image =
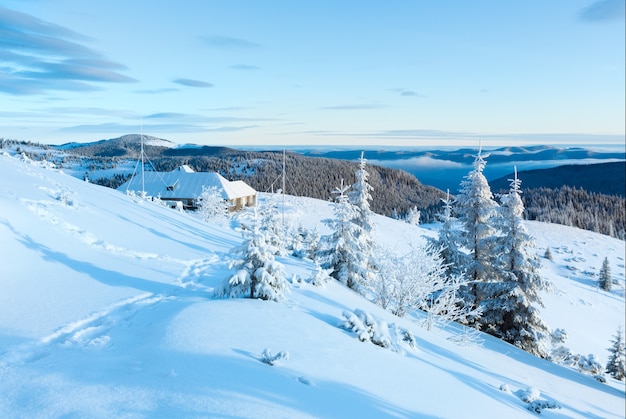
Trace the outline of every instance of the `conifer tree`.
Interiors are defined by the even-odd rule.
[[[346,193],[350,186],[344,186],[342,179],[341,185],[332,192],[338,196],[334,205],[334,219],[329,219],[322,221],[332,229],[332,234],[321,238],[321,247],[318,253],[317,257],[323,269],[332,269],[331,276],[354,290],[360,290],[360,285],[369,274],[368,260],[364,256],[363,242],[361,238],[364,229],[352,221],[357,217],[358,209],[350,202]]]
[[[465,254],[459,247],[460,240],[457,219],[453,215],[453,201],[448,190],[445,199],[441,199],[443,206],[443,211],[437,215],[438,221],[442,223],[438,238],[435,242],[436,246],[441,249],[440,253],[446,266],[448,275],[457,275],[462,273]]]
[[[285,276],[283,265],[274,259],[275,249],[269,242],[267,235],[259,227],[259,219],[255,209],[251,224],[244,230],[247,240],[236,250],[240,258],[232,260],[230,267],[237,269],[236,273],[229,279],[223,292],[227,297],[247,297],[278,301],[283,299],[288,287],[288,282]]]
[[[480,320],[486,331],[530,353],[545,358],[547,354],[547,345],[549,341],[549,329],[541,318],[537,306],[543,306],[539,293],[540,291],[549,289],[549,284],[539,273],[540,264],[537,256],[529,251],[535,247],[533,238],[529,235],[523,221],[524,207],[521,198],[520,181],[515,170],[515,178],[511,180],[511,187],[509,193],[502,196],[498,229],[500,234],[493,250],[498,257],[494,272],[494,281],[479,284],[483,289],[482,295],[486,297],[481,303],[482,313]]]
[[[605,257],[601,269],[599,273],[599,287],[606,291],[610,291],[612,287],[612,279],[611,275],[609,262],[607,257]]]
[[[467,255],[459,254],[459,262],[466,273],[467,278],[470,284],[463,297],[467,303],[478,307],[484,297],[480,293],[479,283],[493,279],[492,272],[496,262],[493,247],[498,232],[494,226],[494,219],[498,214],[498,205],[495,201],[486,178],[483,173],[486,163],[479,149],[473,164],[474,169],[467,175],[461,183],[461,190],[455,201],[455,208],[458,214],[458,218],[462,228],[459,237],[459,248],[463,247],[469,252]]]
[[[378,270],[375,263],[373,234],[375,229],[375,225],[373,219],[373,213],[370,207],[370,203],[372,199],[371,193],[373,189],[369,182],[369,174],[366,169],[366,160],[362,151],[359,161],[359,168],[355,173],[356,180],[351,189],[347,194],[350,202],[356,210],[352,221],[356,226],[356,230],[359,231],[358,236],[359,242],[357,248],[360,253],[359,258],[366,267],[360,276],[360,282],[365,283],[374,279]]]
[[[366,169],[366,164],[367,160],[364,158],[364,154],[362,151],[359,161],[359,168],[355,173],[356,181],[352,186],[351,191],[347,194],[351,204],[355,206],[358,210],[355,214],[354,222],[362,229],[362,235],[366,243],[371,247],[372,241],[372,235],[375,227],[372,218],[373,211],[370,208],[370,201],[372,201],[371,193],[374,189],[369,183],[369,174]]]
[[[620,381],[624,381],[626,377],[626,348],[624,340],[623,330],[620,326],[614,338],[615,339],[611,341],[613,345],[608,349],[611,354],[606,366],[606,373],[610,374],[614,378]]]
[[[287,231],[288,227],[284,224],[279,211],[279,205],[277,199],[280,194],[280,190],[275,194],[269,194],[263,203],[259,206],[258,210],[260,217],[259,229],[265,234],[268,242],[273,248],[275,253],[273,254],[283,256],[287,254],[287,245],[286,240],[288,236]]]

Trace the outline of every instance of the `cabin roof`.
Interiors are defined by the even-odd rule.
[[[256,195],[256,191],[251,187],[242,181],[229,181],[219,174],[214,172],[194,172],[189,166],[183,165],[170,172],[144,172],[143,177],[144,190],[148,196],[159,196],[164,199],[195,199],[201,195],[203,186],[210,187],[215,186],[222,194],[222,198],[226,200],[231,200],[249,196]],[[131,190],[137,192],[142,191],[142,175],[137,175],[116,189],[123,191]]]

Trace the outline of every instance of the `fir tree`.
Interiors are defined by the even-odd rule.
[[[624,340],[623,330],[620,326],[614,338],[615,339],[611,341],[613,345],[608,349],[611,354],[606,366],[606,373],[610,374],[614,378],[620,381],[624,381],[626,377],[626,370],[625,366],[626,362],[626,348]]]
[[[356,181],[352,186],[351,191],[347,194],[350,201],[358,210],[355,214],[354,222],[361,228],[364,239],[371,247],[372,236],[374,229],[374,224],[372,218],[373,211],[370,208],[370,201],[372,201],[371,193],[374,189],[369,183],[369,174],[366,169],[366,164],[367,160],[364,158],[364,154],[362,151],[359,161],[359,168],[355,173]]]
[[[599,287],[606,291],[610,291],[612,287],[612,279],[611,275],[609,262],[607,257],[605,257],[601,269],[599,273]]]
[[[445,199],[441,199],[443,206],[443,212],[437,215],[438,221],[442,223],[438,238],[435,242],[436,246],[442,249],[440,253],[444,261],[449,275],[457,275],[463,273],[463,265],[466,254],[461,250],[459,245],[460,241],[457,218],[453,217],[453,202],[448,191]]]
[[[359,161],[359,168],[355,173],[356,180],[351,189],[347,194],[350,202],[356,210],[352,221],[357,227],[359,243],[357,247],[359,252],[359,258],[367,268],[362,274],[360,280],[363,283],[373,280],[378,270],[375,264],[373,233],[375,229],[375,225],[372,218],[374,212],[370,209],[371,193],[374,189],[369,183],[369,174],[366,169],[366,164],[367,160],[364,157],[364,152],[362,152]]]
[[[332,269],[331,276],[354,290],[359,290],[360,286],[369,275],[369,260],[364,257],[363,241],[361,239],[364,229],[352,221],[357,217],[358,208],[351,204],[346,193],[350,186],[344,186],[342,179],[341,186],[333,191],[337,196],[337,200],[334,206],[334,218],[323,222],[328,225],[332,231],[330,235],[322,237],[321,246],[317,256],[323,269]]]
[[[494,219],[498,214],[498,205],[494,200],[488,183],[483,173],[486,163],[479,149],[473,164],[474,169],[467,175],[461,183],[461,190],[455,201],[459,221],[462,228],[459,237],[459,248],[466,248],[469,254],[458,254],[460,268],[465,270],[467,278],[470,282],[470,286],[466,290],[464,297],[466,303],[478,307],[485,296],[480,295],[479,283],[493,279],[492,272],[496,262],[493,248],[497,233],[494,223]]]
[[[263,204],[259,206],[260,220],[259,228],[265,235],[269,243],[273,248],[276,255],[286,256],[287,252],[287,246],[286,239],[291,236],[287,234],[287,227],[279,211],[279,205],[277,199],[280,194],[280,190],[275,194],[269,194]]]
[[[230,267],[238,270],[228,281],[222,293],[230,297],[245,297],[276,301],[284,299],[284,295],[288,288],[288,282],[285,277],[283,265],[274,259],[275,249],[269,242],[267,235],[260,230],[258,217],[256,211],[251,223],[244,232],[248,239],[236,250],[241,258],[232,260]]]
[[[494,272],[495,281],[478,284],[482,289],[481,295],[487,297],[481,301],[482,315],[480,322],[488,333],[492,334],[528,352],[543,358],[547,357],[547,344],[549,340],[549,330],[541,318],[537,306],[543,306],[539,293],[540,291],[549,289],[549,284],[539,273],[540,264],[538,258],[529,251],[535,247],[534,241],[527,231],[523,221],[524,207],[521,198],[520,182],[515,171],[515,178],[511,180],[511,187],[509,193],[502,196],[498,229],[501,235],[493,249],[498,257]]]

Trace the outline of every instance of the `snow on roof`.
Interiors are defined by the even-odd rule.
[[[164,199],[196,198],[201,195],[203,186],[210,187],[214,186],[222,192],[223,199],[228,200],[255,195],[256,191],[251,187],[242,181],[238,181],[230,182],[219,174],[214,172],[195,172],[187,166],[183,165],[170,172],[144,172],[144,185],[143,190],[150,196],[159,196]],[[142,177],[137,175],[117,188],[120,192],[128,190],[137,191],[142,191]]]
[[[187,165],[182,165],[175,169],[173,170],[176,171],[180,171],[188,173],[193,173],[195,172],[192,168]]]

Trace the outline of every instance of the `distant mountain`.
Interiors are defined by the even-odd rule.
[[[457,193],[461,181],[472,169],[472,163],[479,149],[473,148],[452,149],[448,148],[440,149],[386,147],[365,148],[366,157],[371,163],[386,167],[401,169],[417,177],[422,183],[434,186],[442,190],[449,189],[452,194]],[[626,154],[620,146],[591,147],[589,148],[575,147],[542,146],[512,147],[505,147],[494,149],[482,149],[487,162],[484,173],[488,180],[493,180],[512,172],[515,165],[520,170],[526,170],[555,167],[567,164],[580,164],[599,163],[626,159]],[[295,151],[307,156],[352,160],[361,149],[336,148],[332,149],[327,148],[297,147]]]
[[[168,140],[146,135],[134,134],[130,134],[117,138],[104,140],[88,143],[67,143],[54,148],[68,151],[88,157],[120,157],[135,158],[140,156],[142,138],[143,136],[144,147],[146,154],[151,155],[159,154],[169,149],[176,147],[176,144]]]
[[[564,186],[583,189],[587,191],[607,195],[626,196],[626,162],[615,162],[592,164],[565,165],[547,169],[526,170],[518,172],[518,176],[522,183],[522,189],[547,188],[555,189]],[[509,189],[510,180],[513,176],[512,173],[490,182],[490,186],[493,192],[505,191]]]

